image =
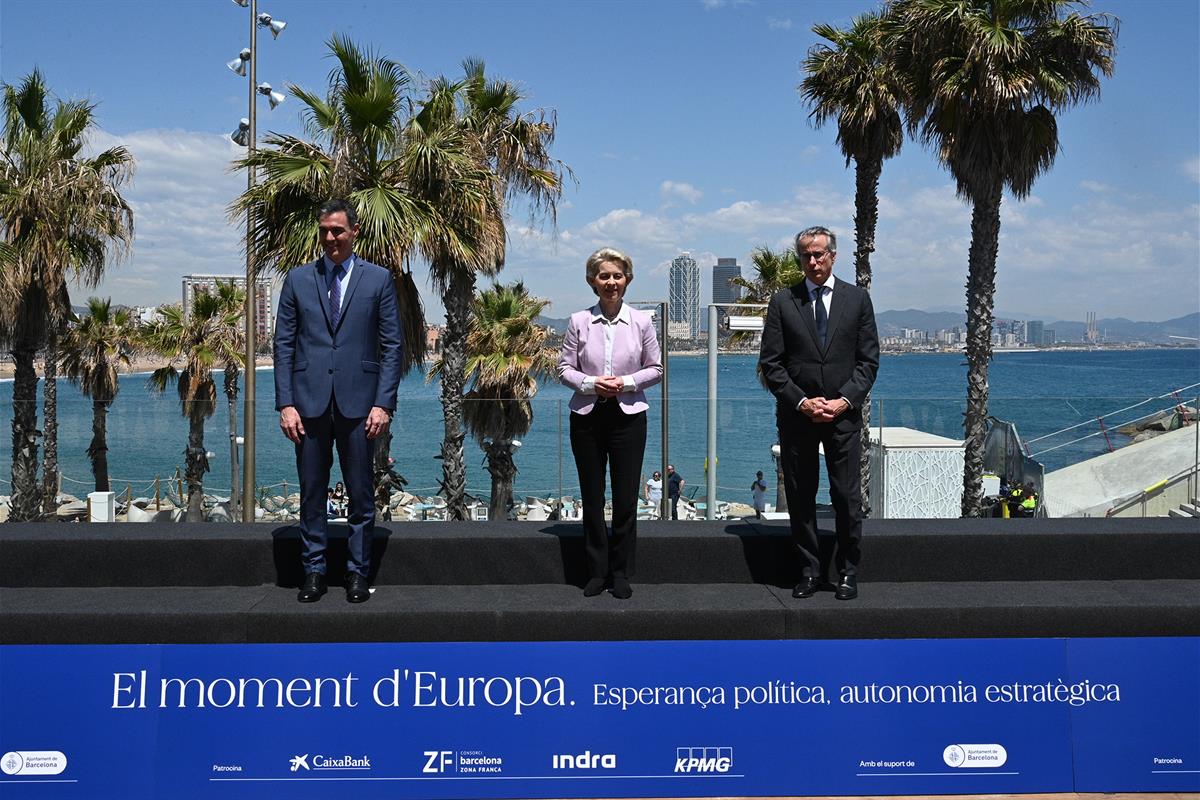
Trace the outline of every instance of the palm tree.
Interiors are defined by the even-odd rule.
[[[256,270],[272,269],[281,274],[300,264],[313,261],[320,253],[317,212],[322,203],[332,198],[345,198],[355,206],[361,226],[354,248],[358,256],[391,269],[395,277],[405,336],[405,371],[425,358],[425,324],[419,296],[407,264],[418,251],[428,259],[444,251],[469,262],[479,249],[472,230],[453,227],[461,222],[427,199],[433,184],[455,199],[466,217],[491,200],[491,193],[479,187],[488,176],[458,130],[444,130],[422,137],[409,136],[411,76],[400,64],[356,46],[348,37],[334,35],[326,44],[339,65],[331,72],[325,97],[291,84],[287,89],[303,103],[306,138],[271,132],[253,154],[235,162],[235,168],[255,168],[264,177],[235,200],[228,210],[232,219],[251,215],[252,260]]]
[[[777,292],[793,285],[804,279],[804,274],[793,249],[774,251],[765,245],[752,250],[751,260],[755,271],[755,278],[751,280],[741,277],[736,278],[731,282],[746,290],[738,303],[761,305],[767,304],[772,296]],[[765,310],[759,309],[756,314],[765,316]],[[754,310],[746,313],[755,314]]]
[[[486,175],[476,187],[481,201],[464,205],[443,182],[420,182],[424,199],[463,223],[457,228],[471,230],[477,246],[470,258],[462,258],[457,249],[435,247],[430,258],[431,280],[440,292],[447,319],[442,343],[441,396],[445,429],[441,453],[443,472],[442,486],[451,519],[466,519],[463,408],[471,304],[477,275],[494,275],[503,267],[507,235],[504,216],[508,204],[516,199],[526,203],[532,216],[544,214],[554,220],[567,167],[549,156],[557,125],[554,115],[543,110],[521,113],[516,108],[525,95],[513,82],[487,78],[482,61],[466,60],[462,80],[434,79],[424,102],[408,128],[413,140],[452,133],[462,136]]]
[[[123,257],[133,238],[133,213],[119,191],[133,173],[133,157],[119,146],[90,157],[81,157],[86,135],[94,124],[94,105],[81,101],[58,101],[51,107],[43,76],[35,69],[16,86],[3,84],[3,155],[0,159],[0,227],[7,252],[0,278],[7,301],[0,306],[0,345],[10,349],[16,366],[13,394],[12,520],[36,520],[45,499],[51,509],[57,481],[56,398],[57,335],[71,313],[67,281],[71,277],[90,287],[98,284],[108,259]],[[37,376],[33,361],[39,351],[45,351],[46,449],[43,487],[37,482]]]
[[[161,318],[144,329],[143,342],[149,349],[167,360],[167,364],[151,374],[151,389],[161,393],[173,382],[177,384],[182,413],[189,421],[188,443],[184,452],[187,487],[187,521],[203,521],[203,475],[209,468],[204,439],[205,420],[214,414],[216,407],[216,386],[212,369],[234,363],[243,366],[244,339],[241,308],[232,308],[218,296],[205,292],[196,292],[187,314],[179,304],[160,308]]]
[[[549,304],[547,300],[531,296],[521,281],[507,285],[496,285],[478,293],[472,304],[471,324],[467,339],[466,375],[471,384],[464,406],[464,422],[484,450],[492,481],[489,521],[504,520],[512,498],[512,489],[517,470],[514,459],[518,438],[527,434],[533,422],[532,397],[537,393],[539,380],[554,376],[558,352],[545,346],[551,332],[534,321]],[[441,357],[434,364],[427,379],[442,377],[446,361]]]
[[[827,24],[815,24],[812,31],[832,44],[819,43],[810,49],[803,65],[806,76],[800,85],[801,95],[812,108],[813,121],[819,127],[832,118],[837,120],[837,141],[848,165],[854,160],[856,179],[855,206],[855,268],[857,285],[870,292],[872,274],[870,257],[875,248],[875,234],[878,217],[878,186],[883,161],[900,153],[904,133],[900,110],[902,104],[899,83],[891,71],[880,14],[866,13],[855,17],[849,29],[843,30]],[[869,511],[870,394],[861,408],[863,421],[860,473],[864,511]]]
[[[272,133],[254,154],[235,163],[236,167],[255,167],[266,177],[231,204],[230,216],[252,215],[252,260],[259,269],[272,268],[280,274],[320,254],[316,210],[329,198],[346,198],[357,208],[361,227],[354,249],[361,257],[391,269],[396,282],[405,340],[404,372],[425,360],[425,321],[418,291],[406,264],[417,253],[430,262],[458,263],[481,269],[490,264],[502,231],[479,223],[499,216],[491,207],[498,202],[492,175],[480,153],[477,137],[456,126],[421,127],[413,122],[410,74],[398,63],[358,47],[349,38],[335,35],[327,43],[339,66],[331,72],[325,98],[294,85],[287,87],[303,104],[308,139]],[[385,472],[391,432],[375,440],[376,479]]]
[[[76,317],[62,339],[61,368],[64,376],[78,386],[83,395],[93,400],[93,437],[87,451],[95,480],[95,492],[110,491],[107,456],[108,452],[106,426],[107,410],[119,392],[119,370],[130,366],[130,357],[135,348],[136,331],[128,310],[111,308],[111,300],[93,297],[88,299],[88,314],[82,318]]]
[[[1055,113],[1099,96],[1101,76],[1110,76],[1113,70],[1118,21],[1104,14],[1084,15],[1074,10],[1084,4],[1075,0],[897,0],[890,8],[888,25],[895,74],[904,76],[908,127],[933,148],[954,177],[959,196],[973,204],[967,288],[967,352],[968,369],[963,516],[978,516],[982,511],[983,446],[988,412],[988,384],[1001,201],[1005,187],[1018,199],[1029,195],[1036,178],[1052,166],[1059,146]]]

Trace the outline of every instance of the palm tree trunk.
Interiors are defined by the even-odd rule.
[[[44,418],[43,426],[44,442],[42,481],[42,500],[44,514],[54,514],[57,509],[58,481],[57,420],[57,365],[58,353],[57,331],[54,327],[55,323],[51,321],[47,336],[44,366],[45,385],[43,390]]]
[[[185,452],[185,465],[187,485],[187,507],[186,520],[190,522],[203,522],[203,477],[209,468],[204,442],[204,419],[200,414],[189,415],[189,429],[188,446]]]
[[[35,352],[33,348],[13,349],[12,355],[15,366],[13,389],[12,449],[10,520],[16,522],[35,521],[40,518],[41,498],[37,477],[38,455],[38,438],[42,434],[37,428],[37,374],[34,366]]]
[[[443,489],[446,497],[448,518],[452,520],[466,520],[464,439],[465,431],[463,420],[463,388],[465,383],[466,339],[469,327],[470,306],[474,293],[475,275],[470,269],[458,268],[451,270],[447,288],[443,296],[446,318],[441,379],[441,398],[444,420],[444,439],[441,452],[443,471]]]
[[[506,441],[494,441],[485,448],[489,473],[491,477],[491,497],[489,507],[489,521],[503,521],[507,519],[507,512],[512,499],[512,489],[517,471],[514,459],[511,439]]]
[[[110,491],[110,481],[108,473],[106,431],[106,420],[108,403],[103,401],[93,401],[93,437],[88,449],[87,453],[91,462],[95,485],[95,491],[100,492]]]
[[[380,436],[375,439],[373,445],[373,464],[372,469],[377,518],[386,521],[390,521],[391,515],[390,495],[393,487],[391,479],[390,466],[388,462],[391,444],[393,437],[388,426]]]
[[[878,218],[878,185],[882,167],[882,157],[873,156],[856,161],[856,209],[855,224],[856,238],[855,265],[857,285],[870,293],[872,274],[870,258],[875,249],[875,235]],[[861,505],[864,516],[870,516],[870,438],[871,396],[869,391],[861,407],[862,418],[860,464]]]
[[[998,180],[984,195],[975,199],[972,217],[972,240],[969,253],[969,270],[967,288],[967,332],[966,353],[968,365],[967,404],[965,419],[965,448],[962,517],[979,517],[982,512],[983,451],[989,400],[988,372],[992,353],[991,341],[993,326],[996,264],[1000,226],[1000,206],[1002,198],[1002,184]]]

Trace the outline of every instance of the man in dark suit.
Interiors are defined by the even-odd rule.
[[[761,343],[760,366],[768,387],[777,399],[776,414],[792,536],[802,558],[802,577],[792,596],[803,599],[816,593],[828,566],[829,555],[819,548],[816,523],[816,495],[819,483],[818,446],[823,444],[836,523],[837,600],[850,600],[856,597],[862,523],[860,472],[862,405],[876,377],[879,360],[878,338],[872,303],[867,292],[853,284],[835,280],[832,273],[836,255],[836,236],[824,227],[812,227],[798,233],[794,242],[805,280],[772,296],[769,304]]]
[[[298,594],[299,602],[315,602],[326,592],[327,490],[335,443],[348,495],[348,549],[346,595],[351,603],[369,600],[368,576],[375,518],[371,442],[386,430],[396,406],[397,389],[402,370],[402,330],[394,281],[388,270],[355,257],[352,246],[360,228],[355,210],[346,200],[330,200],[317,214],[324,257],[292,269],[286,276],[280,296],[274,344],[274,370],[276,401],[282,431],[296,446],[301,498],[300,526],[305,577]]]

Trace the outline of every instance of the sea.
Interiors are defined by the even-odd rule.
[[[1140,349],[1136,350],[1061,350],[995,353],[990,370],[990,415],[1015,424],[1028,453],[1051,471],[1130,443],[1121,429],[1127,423],[1183,403],[1197,405],[1200,394],[1200,349]],[[722,354],[717,365],[717,460],[707,465],[707,411],[708,361],[704,355],[674,355],[668,364],[668,459],[687,482],[685,491],[698,487],[703,496],[707,467],[716,469],[719,500],[749,502],[751,482],[759,469],[774,483],[774,469],[770,448],[776,441],[773,399],[757,380],[755,354]],[[134,496],[152,496],[155,479],[172,480],[182,472],[188,427],[173,387],[160,396],[151,391],[146,373],[121,378],[119,394],[108,413],[109,469],[115,491],[132,490]],[[963,436],[967,368],[962,354],[908,354],[883,356],[873,395],[872,426],[903,426],[955,439]],[[570,391],[556,383],[545,383],[534,400],[534,424],[517,453],[516,497],[578,495],[578,482],[568,438]],[[401,384],[391,452],[410,492],[430,496],[439,490],[443,420],[437,385],[414,370]],[[271,369],[257,370],[256,482],[274,495],[296,490],[295,451],[279,431]],[[73,385],[59,380],[59,460],[64,492],[82,497],[95,486],[86,452],[92,433],[92,404]],[[224,497],[231,492],[231,452],[228,405],[223,401],[204,429],[210,469],[205,478],[205,492]],[[643,467],[646,478],[662,464],[663,387],[650,389],[649,435]],[[490,480],[480,445],[468,435],[465,445],[468,493],[484,499],[490,492]],[[12,381],[0,381],[0,427],[10,429]],[[0,494],[10,493],[11,447],[0,445]],[[333,481],[341,479],[335,458]]]

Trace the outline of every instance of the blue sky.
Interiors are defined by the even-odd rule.
[[[559,318],[592,301],[582,273],[586,255],[600,246],[617,246],[635,259],[631,298],[662,298],[670,259],[687,249],[704,268],[703,297],[708,301],[709,268],[719,256],[734,256],[746,267],[754,245],[781,247],[802,227],[822,223],[843,234],[838,274],[852,279],[853,175],[836,149],[834,128],[814,129],[795,89],[816,21],[843,25],[874,2],[842,1],[680,0],[673,2],[410,2],[406,0],[260,0],[260,8],[289,24],[277,41],[260,32],[259,81],[323,89],[331,64],[324,43],[333,32],[345,33],[425,76],[459,74],[462,58],[482,57],[492,74],[519,82],[529,94],[527,105],[557,112],[556,156],[571,166],[580,181],[565,192],[556,227],[528,227],[524,213],[514,214],[505,280],[524,279]],[[1092,6],[1121,18],[1116,75],[1104,83],[1100,101],[1059,116],[1061,149],[1054,169],[1039,180],[1029,201],[1003,203],[997,302],[999,311],[1052,321],[1097,315],[1157,321],[1200,310],[1200,14],[1195,0],[1113,0]],[[98,104],[96,146],[124,143],[138,159],[138,173],[126,195],[135,206],[137,237],[130,260],[112,268],[97,293],[131,305],[178,301],[181,275],[191,272],[235,273],[241,270],[240,230],[225,219],[224,208],[245,184],[227,165],[239,150],[226,137],[246,111],[245,82],[223,66],[247,43],[247,12],[228,0],[0,0],[0,78],[12,84],[37,65],[60,98],[89,98]],[[884,165],[873,291],[877,310],[910,308],[962,310],[971,209],[955,198],[949,176],[919,144],[908,141],[901,155]],[[275,111],[259,106],[259,130],[299,131],[299,102],[291,98]],[[420,263],[413,266],[432,319],[442,314]]]

